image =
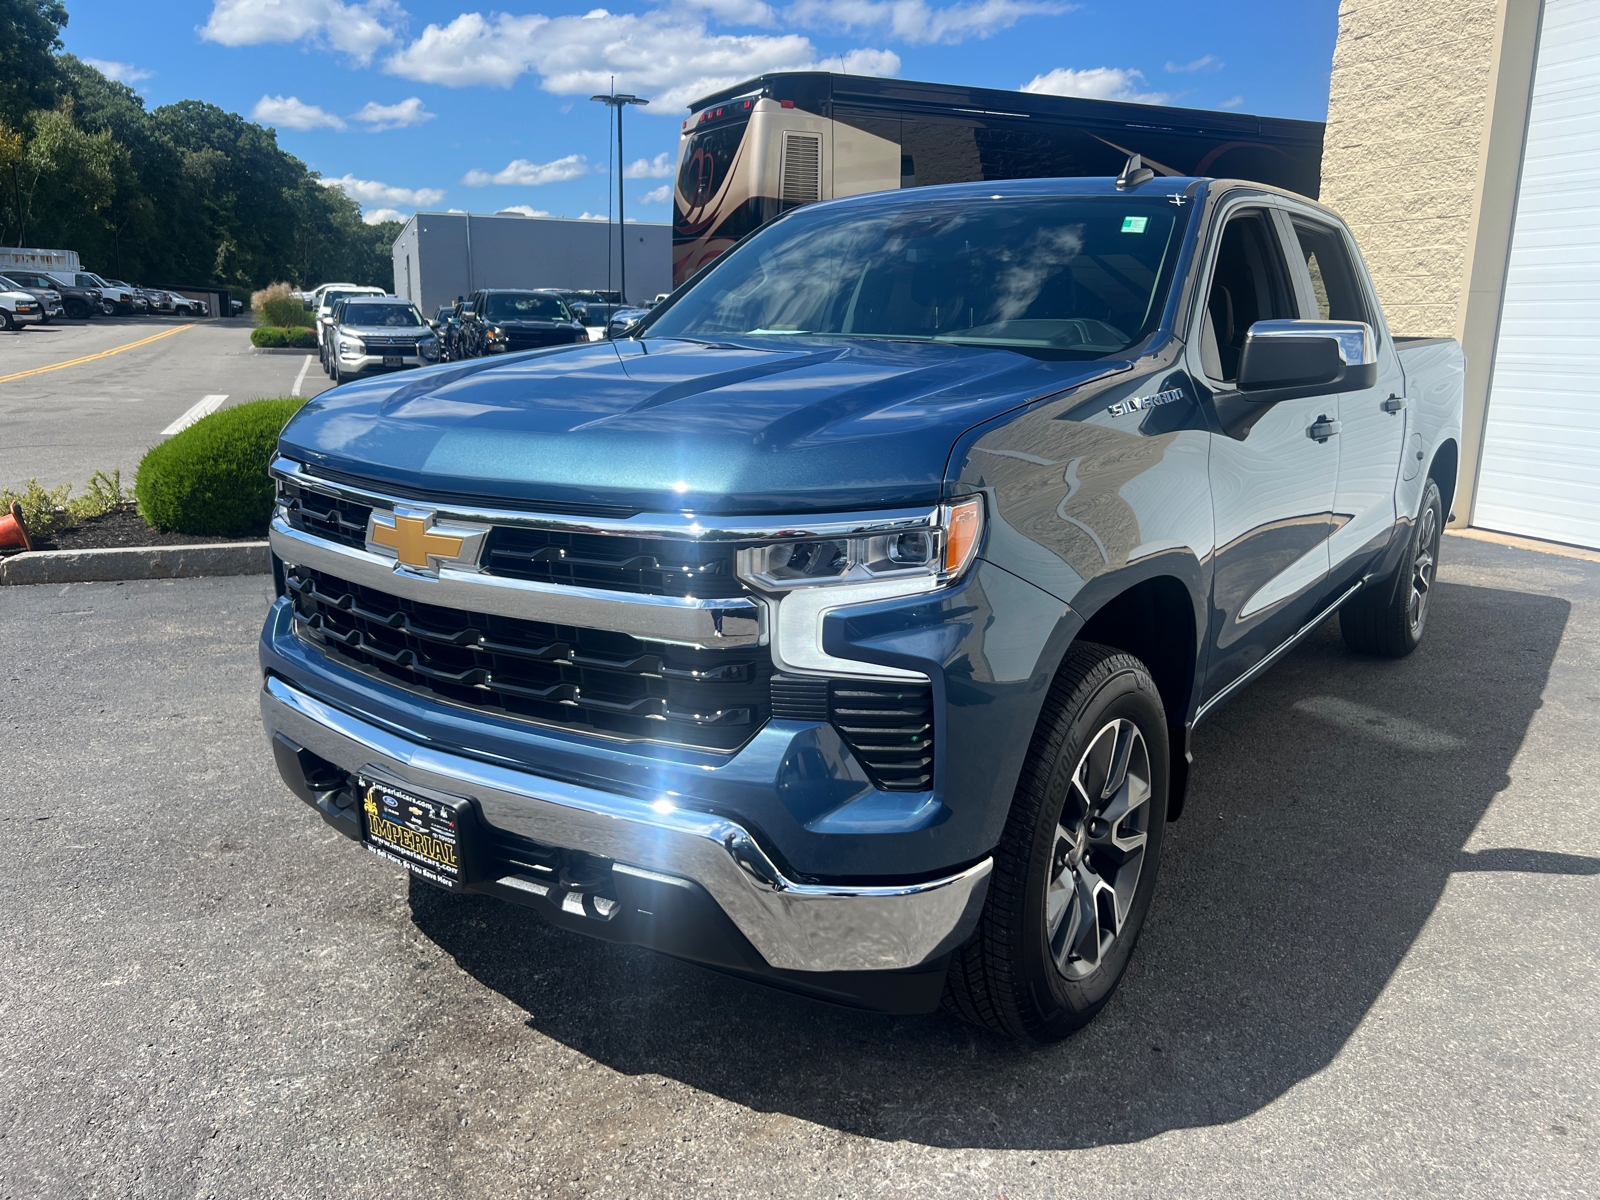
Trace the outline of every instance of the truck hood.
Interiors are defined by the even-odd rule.
[[[1018,405],[1130,367],[1128,361],[1045,361],[1006,350],[905,342],[743,337],[722,343],[667,339],[595,343],[435,367],[342,386],[310,400],[281,435],[282,453],[317,467],[404,489],[525,504],[602,505],[638,511],[690,511],[722,514],[862,509],[932,501],[941,497],[949,452],[962,432]]]

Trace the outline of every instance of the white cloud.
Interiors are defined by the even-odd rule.
[[[515,159],[502,170],[493,174],[480,169],[469,171],[460,181],[467,186],[480,187],[494,184],[503,185],[534,186],[574,180],[590,172],[585,155],[573,154],[547,163],[539,164],[526,159]]]
[[[341,130],[346,128],[345,122],[339,117],[315,105],[307,104],[292,96],[262,96],[252,111],[252,118],[256,121],[278,127],[299,130],[308,130],[323,127]]]
[[[1244,102],[1242,95],[1235,95],[1229,99],[1221,102],[1217,107],[1221,109],[1232,109],[1240,107]]]
[[[343,52],[365,66],[377,50],[398,40],[395,27],[403,23],[406,15],[396,0],[359,0],[353,4],[339,0],[216,0],[208,22],[198,30],[203,39],[231,46],[307,41]]]
[[[607,214],[596,214],[585,211],[579,215],[577,219],[582,220],[605,221],[610,221],[611,219]]]
[[[1037,77],[1022,86],[1023,91],[1067,96],[1164,105],[1171,97],[1167,92],[1139,92],[1144,82],[1144,75],[1139,70],[1101,67],[1081,70],[1058,68]]]
[[[628,165],[624,170],[623,175],[626,179],[658,178],[668,178],[674,173],[675,163],[673,156],[667,152],[663,152],[648,160],[641,158]]]
[[[1165,71],[1172,73],[1180,73],[1221,70],[1226,65],[1223,61],[1210,54],[1206,54],[1185,64],[1180,64],[1169,60],[1165,65]]]
[[[634,198],[634,203],[643,204],[664,204],[670,200],[672,193],[672,186],[664,184]]]
[[[796,0],[784,13],[787,18],[797,24],[830,32],[878,30],[903,41],[922,44],[943,43],[956,44],[970,37],[986,38],[1028,16],[1061,14],[1076,6],[1054,0],[974,0],[941,8],[932,7],[923,0]]]
[[[798,34],[742,35],[709,33],[703,19],[684,10],[660,9],[638,14],[613,14],[599,8],[582,17],[464,13],[445,25],[429,24],[420,36],[384,61],[385,71],[419,81],[455,87],[483,85],[509,88],[524,73],[536,74],[543,89],[554,94],[583,96],[608,91],[613,77],[619,90],[641,93],[653,101],[653,111],[674,114],[694,98],[769,71],[815,69],[819,56],[809,39]],[[881,73],[899,69],[899,58],[884,50],[848,55],[848,60]],[[988,3],[1016,4],[1019,0],[984,0]]]
[[[83,58],[83,62],[97,70],[109,79],[130,84],[152,77],[155,72],[137,67],[132,64],[109,60],[102,60],[94,58]]]
[[[319,181],[323,186],[339,188],[358,202],[391,206],[403,205],[415,207],[424,207],[438,204],[446,193],[441,189],[426,188],[412,189],[396,187],[377,181],[363,180],[348,174],[336,179],[323,179]]]
[[[531,218],[540,217],[548,217],[552,215],[546,210],[537,210],[528,205],[515,205],[497,210],[497,215],[506,214],[516,214]]]
[[[409,127],[422,124],[435,118],[437,114],[425,111],[421,98],[412,97],[393,105],[381,105],[371,101],[351,116],[353,120],[367,124],[372,132]]]
[[[368,225],[374,225],[388,221],[403,221],[407,219],[405,215],[393,208],[378,208],[363,213],[363,222]]]

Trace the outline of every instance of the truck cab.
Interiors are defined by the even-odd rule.
[[[1123,975],[1151,902],[1165,825],[1182,813],[1193,728],[1336,612],[1353,654],[1403,657],[1422,639],[1459,445],[1462,355],[1453,341],[1394,336],[1344,223],[1304,197],[1247,181],[1153,177],[1135,158],[1118,178],[986,182],[863,195],[796,208],[741,242],[617,339],[515,353],[339,387],[310,401],[281,437],[271,541],[278,594],[261,637],[262,715],[284,782],[333,826],[430,886],[491,894],[580,933],[657,950],[826,1000],[903,1013],[947,1006],[985,1027],[1037,1042],[1062,1038],[1095,1016]]]

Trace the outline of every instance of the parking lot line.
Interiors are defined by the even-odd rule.
[[[293,397],[299,397],[300,395],[309,366],[313,358],[309,355],[305,357],[290,394]]]
[[[162,436],[174,435],[206,416],[216,411],[228,398],[228,394],[216,394],[205,396],[161,432]]]
[[[143,339],[63,362],[22,371],[0,377],[0,383],[61,369],[85,363],[139,347],[194,327],[191,323],[168,329]]]

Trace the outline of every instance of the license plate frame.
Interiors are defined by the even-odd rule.
[[[469,882],[470,831],[474,826],[472,800],[392,781],[364,770],[357,775],[361,842],[369,851],[448,891],[461,891]]]
[[[399,355],[384,355],[382,360],[384,366],[398,366],[403,365],[403,356]]]

